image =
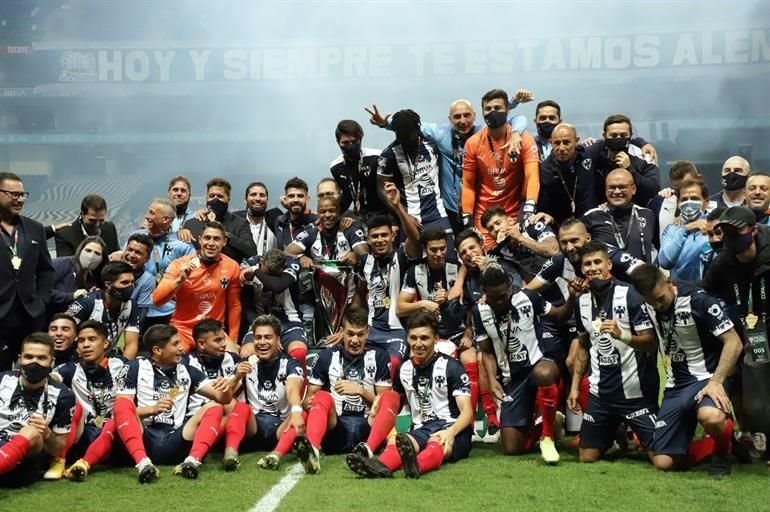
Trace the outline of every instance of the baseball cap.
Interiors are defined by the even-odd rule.
[[[756,223],[756,217],[753,211],[747,208],[739,206],[731,207],[724,211],[719,218],[717,226],[728,225],[739,229],[750,226],[753,227]]]

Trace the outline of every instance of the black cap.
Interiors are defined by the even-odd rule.
[[[756,217],[753,211],[747,208],[739,206],[729,208],[722,213],[717,224],[718,226],[729,225],[739,229],[746,227],[753,227],[756,223]]]

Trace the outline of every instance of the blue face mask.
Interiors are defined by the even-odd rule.
[[[701,201],[693,200],[688,200],[680,203],[679,206],[680,212],[680,216],[681,220],[685,223],[689,223],[699,219],[702,213],[701,209],[702,203]]]

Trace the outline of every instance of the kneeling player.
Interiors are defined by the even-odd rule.
[[[725,388],[725,380],[733,370],[742,350],[741,341],[720,300],[709,295],[701,289],[684,284],[675,285],[657,267],[646,264],[633,272],[634,285],[652,308],[651,315],[657,328],[661,349],[670,359],[670,368],[667,374],[666,388],[658,415],[652,445],[654,467],[662,470],[683,469],[689,465],[688,449],[698,422],[713,440],[713,451],[710,474],[717,477],[729,474],[731,470],[729,458],[734,422],[729,418],[730,404]],[[692,449],[690,455],[696,455]]]
[[[391,372],[388,354],[382,349],[365,346],[368,335],[368,315],[365,310],[358,308],[347,309],[343,320],[342,345],[321,351],[313,369],[305,402],[310,405],[307,417],[306,437],[297,438],[297,455],[308,473],[320,472],[319,451],[321,447],[326,454],[355,452],[370,458],[394,427],[400,404],[400,396],[391,390]],[[369,411],[377,401],[377,413],[369,417]]]
[[[246,381],[243,387],[242,401],[237,401],[225,424],[225,463],[227,468],[228,460],[237,460],[242,441],[246,438],[244,447],[247,451],[272,450],[269,454],[259,460],[258,465],[264,469],[278,469],[281,459],[292,447],[298,433],[303,435],[305,427],[303,410],[301,404],[301,393],[304,382],[304,373],[298,361],[282,352],[280,345],[281,333],[281,323],[274,315],[262,315],[256,318],[252,326],[253,349],[254,355],[250,356],[249,362],[241,362],[237,367],[235,377],[238,382]]]
[[[580,251],[582,273],[589,281],[590,292],[579,296],[576,316],[580,346],[576,359],[568,405],[574,411],[580,411],[578,404],[580,382],[590,361],[589,396],[581,427],[579,457],[581,462],[596,462],[612,446],[619,423],[626,422],[637,436],[642,446],[649,449],[652,441],[659,386],[657,367],[655,335],[651,321],[643,305],[643,301],[634,288],[616,281],[609,272],[612,266],[605,244],[597,241],[588,241]]]
[[[29,484],[41,477],[50,456],[58,457],[62,452],[70,431],[75,403],[75,396],[63,384],[49,377],[54,358],[54,342],[47,333],[33,333],[22,341],[19,360],[20,370],[0,372],[0,486],[17,486]]]
[[[487,303],[480,303],[473,307],[473,322],[477,341],[481,350],[490,388],[501,403],[500,412],[501,436],[504,454],[517,455],[526,452],[536,438],[527,435],[533,424],[536,395],[540,394],[539,406],[542,417],[542,431],[540,437],[540,448],[543,460],[549,464],[556,464],[560,459],[554,443],[554,425],[559,396],[558,384],[559,372],[557,364],[552,360],[544,358],[537,334],[538,325],[543,317],[559,322],[566,321],[571,314],[574,300],[574,290],[570,294],[567,303],[557,307],[546,301],[538,294],[529,290],[520,290],[514,293],[502,267],[495,263],[491,263],[482,271],[481,284]]]
[[[80,356],[80,362],[69,362],[59,366],[54,370],[54,374],[74,392],[78,406],[82,411],[81,420],[76,422],[73,451],[81,456],[65,473],[66,477],[74,481],[84,481],[92,467],[103,461],[110,455],[116,434],[116,427],[113,415],[113,410],[116,393],[116,376],[120,375],[126,361],[120,357],[107,357],[106,353],[110,345],[107,331],[104,325],[94,320],[87,320],[77,327],[77,351]]]
[[[186,478],[197,479],[199,466],[212,445],[216,442],[222,431],[223,405],[231,402],[233,382],[222,379],[212,381],[197,369],[182,363],[183,350],[176,327],[161,324],[150,327],[144,334],[144,346],[151,353],[150,358],[130,361],[119,378],[117,396],[114,407],[114,415],[119,436],[136,464],[140,483],[153,482],[160,475],[152,460],[166,465],[176,463],[189,451],[189,456],[173,471]],[[191,418],[186,419],[189,398],[194,392],[215,401],[202,406]]]
[[[473,412],[471,407],[469,379],[460,362],[446,355],[434,351],[438,336],[436,318],[429,313],[419,312],[409,318],[407,325],[408,339],[411,357],[402,364],[396,375],[395,388],[408,402],[412,413],[412,430],[407,434],[399,434],[389,440],[384,452],[377,458],[368,458],[356,453],[347,457],[347,464],[356,473],[365,477],[389,477],[403,465],[406,478],[418,478],[423,474],[438,469],[444,460],[453,462],[468,457],[471,447]]]

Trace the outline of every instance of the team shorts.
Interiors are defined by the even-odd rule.
[[[261,412],[255,415],[257,431],[255,435],[250,437],[245,438],[241,444],[241,451],[269,451],[274,449],[278,440],[277,432],[284,420],[278,416],[267,413]]]
[[[401,360],[405,359],[408,352],[408,346],[406,343],[406,331],[403,329],[398,329],[386,331],[371,327],[369,331],[369,336],[367,340],[367,345],[381,348],[387,351],[390,356],[398,356]]]
[[[186,458],[192,446],[192,441],[184,440],[183,435],[184,423],[181,427],[174,429],[169,429],[165,427],[145,427],[143,435],[144,446],[148,456],[154,463],[166,465],[180,463]]]
[[[509,427],[522,428],[526,428],[532,425],[533,421],[533,416],[537,391],[537,386],[534,380],[533,372],[531,370],[526,374],[521,376],[505,385],[504,388],[505,396],[500,407],[499,419],[501,428]]]
[[[411,430],[408,434],[417,442],[420,452],[425,448],[431,436],[435,433],[450,427],[453,424],[442,420],[434,420],[422,424],[419,428]],[[470,453],[471,447],[472,427],[468,427],[456,436],[454,441],[452,454],[449,460],[454,462],[468,457]]]
[[[598,449],[603,452],[609,449],[613,444],[618,427],[621,422],[625,422],[637,436],[642,446],[649,448],[651,444],[655,428],[657,407],[656,403],[643,398],[627,400],[619,403],[608,402],[590,393],[587,409],[584,413],[580,433],[580,448]]]
[[[371,429],[366,416],[356,416],[344,415],[338,417],[335,427],[327,431],[322,442],[322,448],[325,454],[333,454],[350,453],[357,444],[366,440]]]

